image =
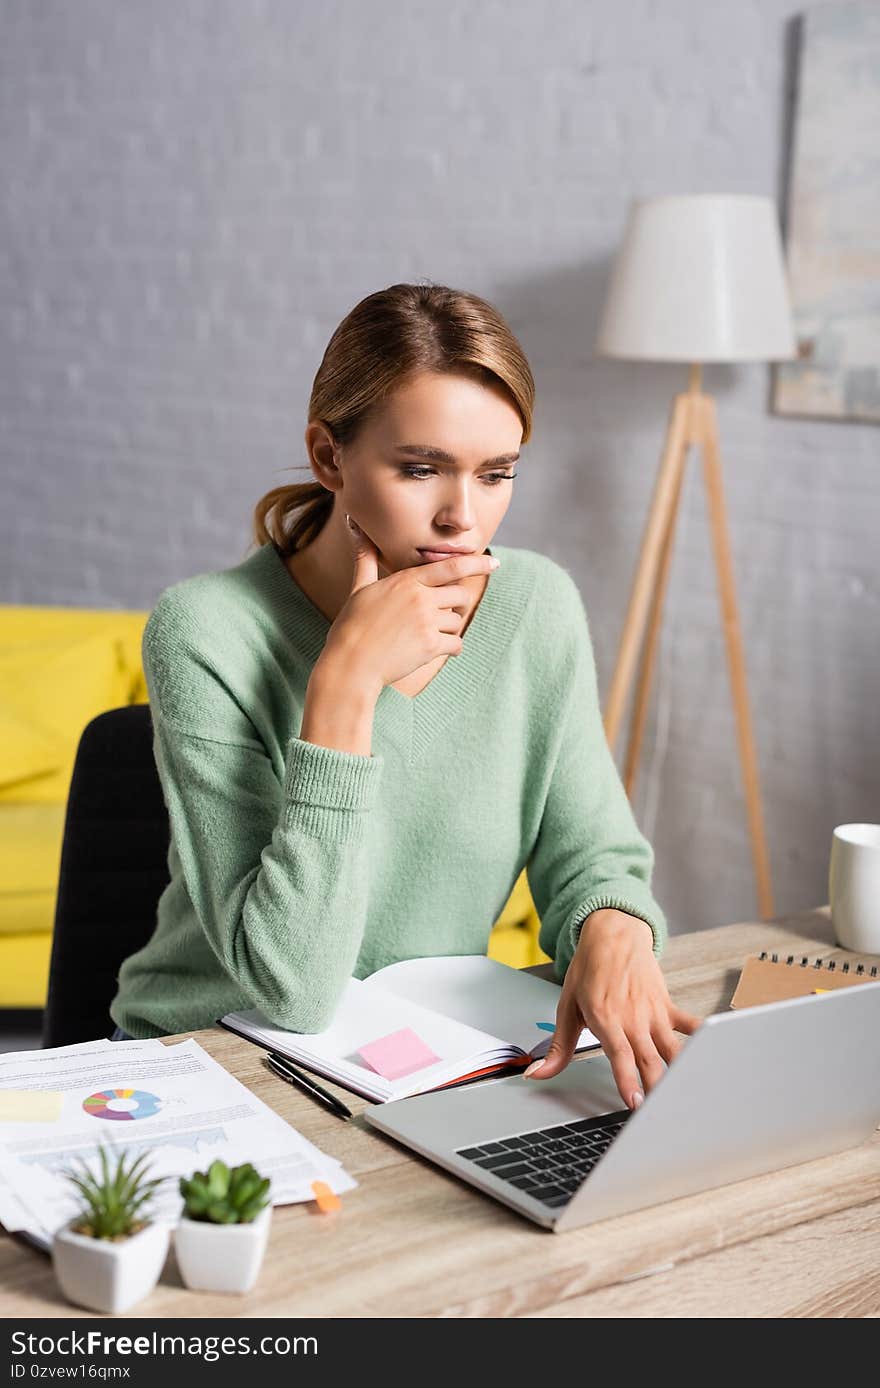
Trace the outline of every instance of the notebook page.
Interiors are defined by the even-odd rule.
[[[406,960],[384,967],[362,982],[366,986],[433,1010],[468,1026],[477,1027],[531,1055],[543,1054],[549,1045],[552,1035],[561,991],[558,985],[485,956],[474,955],[434,957]],[[600,1043],[590,1030],[583,1028],[576,1049],[585,1049]]]
[[[365,988],[364,982],[350,978],[331,1023],[323,1032],[309,1034],[274,1028],[257,1009],[235,1014],[257,1032],[264,1045],[306,1065],[313,1060],[322,1073],[375,1096],[399,1097],[436,1086],[486,1064],[509,1057],[510,1049],[482,1030],[442,1016],[411,1001]],[[379,1074],[358,1053],[361,1047],[404,1028],[411,1028],[437,1057],[438,1061],[393,1081]]]

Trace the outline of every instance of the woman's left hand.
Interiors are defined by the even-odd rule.
[[[572,1060],[581,1030],[586,1026],[597,1037],[611,1065],[616,1085],[627,1108],[636,1109],[643,1100],[640,1083],[646,1093],[655,1085],[684,1043],[674,1032],[693,1034],[702,1020],[672,1005],[660,965],[653,953],[653,934],[648,923],[623,911],[608,908],[590,913],[582,927],[578,943],[565,977],[556,1017],[556,1028],[545,1058],[529,1067],[523,1074],[541,1080],[561,1072]]]

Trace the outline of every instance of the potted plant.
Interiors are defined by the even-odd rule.
[[[195,1172],[191,1178],[180,1178],[179,1189],[184,1199],[184,1208],[175,1232],[175,1250],[181,1274],[186,1285],[192,1289],[243,1293],[250,1290],[256,1280],[267,1244],[272,1207],[269,1197],[270,1179],[262,1178],[250,1162],[230,1168],[222,1160],[214,1160],[206,1172]]]
[[[159,1278],[167,1254],[170,1232],[168,1225],[151,1221],[147,1214],[146,1205],[164,1178],[147,1179],[146,1153],[126,1164],[127,1151],[121,1151],[114,1165],[102,1145],[100,1149],[101,1175],[95,1175],[81,1158],[79,1169],[65,1168],[60,1172],[76,1186],[84,1200],[78,1212],[54,1234],[52,1246],[53,1269],[62,1291],[72,1303],[103,1312],[120,1313],[150,1293]]]

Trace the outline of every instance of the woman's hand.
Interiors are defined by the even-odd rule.
[[[350,596],[333,621],[322,655],[326,662],[339,652],[346,668],[357,668],[364,683],[381,688],[403,678],[441,656],[459,656],[463,647],[462,628],[470,594],[461,581],[467,577],[493,573],[500,561],[488,554],[469,554],[406,568],[378,579],[378,551],[367,535],[350,525],[354,566]]]
[[[587,916],[563,984],[554,1033],[546,1057],[523,1072],[536,1079],[550,1078],[566,1067],[573,1057],[580,1032],[585,1026],[594,1033],[611,1065],[616,1084],[627,1108],[636,1109],[643,1100],[640,1079],[646,1093],[655,1085],[684,1043],[674,1032],[693,1034],[702,1020],[672,1005],[660,966],[653,953],[653,935],[648,923],[620,910],[602,909]]]

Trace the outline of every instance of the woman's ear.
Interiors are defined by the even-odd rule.
[[[329,490],[336,491],[340,489],[342,480],[337,459],[338,446],[332,432],[318,419],[309,422],[304,435],[304,439],[310,464],[317,480]]]

